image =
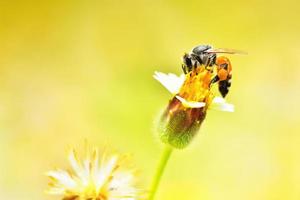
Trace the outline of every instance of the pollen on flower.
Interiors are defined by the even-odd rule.
[[[179,96],[187,100],[187,101],[202,102],[209,103],[211,99],[208,98],[212,97],[210,91],[210,83],[212,74],[211,71],[205,69],[205,67],[199,67],[197,68],[186,75],[186,78],[179,92]]]
[[[50,178],[49,187],[46,193],[62,196],[64,200],[116,200],[120,199],[133,200],[139,199],[141,192],[137,189],[134,170],[127,166],[125,157],[118,154],[113,154],[103,153],[101,158],[97,149],[87,150],[83,159],[80,159],[75,150],[72,150],[69,155],[69,161],[71,166],[71,170],[63,170],[59,169],[48,171],[46,175]]]

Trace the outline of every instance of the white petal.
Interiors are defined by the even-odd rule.
[[[51,171],[47,172],[47,174],[46,175],[55,179],[56,179],[57,183],[58,183],[63,186],[65,187],[63,188],[71,189],[76,187],[76,183],[66,171],[60,170],[56,170],[58,171]]]
[[[131,186],[134,181],[134,177],[133,174],[131,174],[124,172],[118,172],[114,174],[114,178],[111,181],[109,185],[110,188],[117,189],[117,188],[120,189],[127,188]]]
[[[205,106],[207,104],[203,102],[188,101],[185,99],[177,95],[176,94],[176,98],[180,101],[181,101],[182,105],[188,108],[200,108]]]
[[[173,94],[177,94],[179,91],[181,87],[184,82],[185,78],[184,74],[182,74],[179,78],[177,75],[170,73],[167,74],[160,72],[155,71],[155,72],[153,76],[156,80],[160,82],[167,90]]]
[[[97,188],[96,188],[97,190],[101,188],[104,184],[105,185],[108,180],[112,175],[113,171],[116,167],[117,166],[118,156],[116,155],[114,156],[113,156],[108,160],[104,162],[104,160],[101,164],[101,167],[97,174],[95,174],[95,178],[96,182],[95,184]]]
[[[234,105],[232,104],[226,103],[225,99],[220,97],[215,97],[212,102],[212,103],[209,107],[209,109],[224,111],[229,112],[234,112]]]
[[[81,163],[77,157],[77,155],[74,149],[72,149],[69,155],[69,161],[73,169],[76,174],[82,181],[84,185],[87,185],[88,183],[88,173],[83,169],[85,168],[83,168]]]

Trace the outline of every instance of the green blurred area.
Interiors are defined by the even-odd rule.
[[[227,100],[236,105],[236,113],[226,113],[211,111],[192,145],[186,149],[173,154],[157,195],[157,199],[170,200],[194,199],[217,200],[223,199],[238,200],[262,199],[267,200],[300,200],[300,137],[299,133],[300,71],[300,38],[300,4],[297,0],[277,1],[179,1],[152,1],[148,0],[130,1],[0,1],[0,198],[17,200],[60,199],[48,196],[43,192],[47,187],[47,178],[43,173],[55,166],[68,168],[66,157],[69,146],[81,146],[85,138],[94,145],[102,146],[107,143],[113,148],[121,152],[133,154],[135,164],[141,171],[140,180],[147,186],[154,172],[161,149],[161,144],[153,131],[153,122],[159,111],[165,107],[171,95],[151,77],[154,71],[181,73],[180,60],[182,54],[198,44],[211,44],[216,47],[240,49],[249,52],[247,56],[229,56],[233,65],[233,83]]]

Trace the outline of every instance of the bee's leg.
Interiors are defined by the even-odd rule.
[[[219,82],[220,77],[219,79],[218,75],[217,75],[211,80],[210,85],[217,82],[218,80]]]
[[[193,69],[196,69],[198,64],[197,65],[197,61],[195,61],[193,67]]]
[[[216,62],[217,57],[216,54],[213,54],[211,58],[210,65],[213,66]]]
[[[182,65],[182,69],[185,75],[186,74],[188,73],[186,68],[187,68],[183,63]]]

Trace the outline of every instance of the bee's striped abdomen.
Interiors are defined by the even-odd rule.
[[[231,80],[232,76],[230,74],[227,79],[222,81],[219,81],[218,84],[219,91],[221,94],[224,99],[227,94],[228,94],[230,86],[231,86]]]

